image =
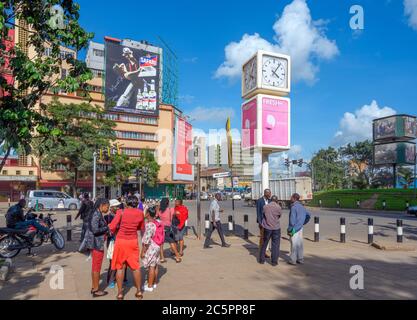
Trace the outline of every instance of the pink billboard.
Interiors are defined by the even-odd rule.
[[[289,147],[290,144],[289,139],[289,100],[281,98],[264,97],[265,96],[261,98],[262,100],[262,145],[265,147]]]
[[[250,148],[256,146],[256,140],[257,118],[257,99],[255,98],[242,105],[242,148]]]

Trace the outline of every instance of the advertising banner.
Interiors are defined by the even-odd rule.
[[[416,145],[410,142],[398,142],[394,143],[380,144],[374,146],[374,165],[384,165],[405,164],[412,165],[415,163]]]
[[[373,125],[373,131],[374,141],[384,142],[391,140],[415,140],[417,131],[416,122],[416,118],[412,116],[404,115],[394,115],[396,116],[387,117],[374,120]]]
[[[105,104],[107,109],[111,111],[135,113],[145,115],[154,116],[158,116],[159,112],[159,108],[160,58],[159,54],[123,45],[119,43],[108,40],[105,41],[106,68],[105,95],[106,99]]]
[[[246,149],[251,148],[260,148],[272,151],[284,151],[290,149],[290,99],[286,98],[259,94],[242,105],[242,147]]]
[[[189,163],[188,158],[188,152],[193,148],[192,131],[192,126],[183,119],[177,117],[175,124],[175,137],[173,155],[173,180],[177,180],[194,181],[194,170],[193,165]]]
[[[257,126],[257,99],[256,97],[246,102],[248,103],[243,104],[242,109],[242,148],[250,148],[255,147],[255,138]]]
[[[276,148],[289,147],[289,102],[287,99],[279,98],[262,97],[262,141],[263,147]]]

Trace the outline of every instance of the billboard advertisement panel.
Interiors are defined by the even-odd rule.
[[[416,124],[416,118],[412,116],[406,115],[397,115],[374,120],[373,125],[373,131],[374,141],[381,141],[398,140],[398,139],[405,140],[412,140],[416,138],[417,129]]]
[[[262,143],[264,148],[282,148],[289,147],[289,99],[266,97],[262,97]]]
[[[259,94],[242,105],[242,147],[246,149],[251,148],[260,148],[272,151],[284,151],[290,149],[290,99],[286,98]]]
[[[251,148],[255,146],[255,137],[257,126],[257,101],[256,97],[243,104],[242,109],[242,148]]]
[[[405,164],[412,165],[415,163],[416,145],[410,142],[398,142],[394,143],[380,144],[374,146],[374,165],[384,165]]]
[[[105,44],[105,53],[106,57],[105,62],[106,75],[105,80],[105,102],[106,108],[110,111],[134,113],[151,116],[158,116],[159,112],[159,91],[160,77],[160,55],[156,53],[123,45],[118,42],[114,42],[106,39]]]
[[[189,150],[193,148],[192,129],[192,125],[188,123],[183,119],[177,117],[175,123],[175,137],[173,155],[173,180],[177,180],[194,181],[194,170],[193,165],[189,163],[188,158],[188,154]]]

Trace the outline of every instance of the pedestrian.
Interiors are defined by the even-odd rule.
[[[153,206],[148,208],[146,218],[147,220],[145,229],[145,233],[142,239],[142,252],[141,256],[143,263],[144,267],[148,270],[148,278],[144,286],[145,291],[151,292],[157,287],[158,277],[158,266],[160,262],[160,247],[164,242],[164,226],[156,220],[157,209]]]
[[[120,201],[116,199],[113,199],[109,201],[109,202],[110,207],[109,214],[105,215],[104,218],[107,224],[110,225],[114,218],[118,209],[122,207],[120,206],[122,205]],[[112,270],[111,266],[112,262],[112,258],[109,258],[109,265],[107,275],[107,283],[108,287],[112,289],[115,287],[116,271],[117,270]],[[114,244],[116,236],[116,234],[112,234],[111,236],[107,237],[107,249],[110,250],[115,249],[114,248]],[[127,273],[125,270],[124,283],[128,282],[127,281]],[[113,242],[113,248],[111,249],[111,242]],[[111,254],[113,253],[112,251]]]
[[[109,234],[109,229],[103,215],[108,212],[109,208],[109,200],[102,198],[98,198],[94,205],[92,214],[90,215],[88,223],[91,233],[88,234],[92,236],[86,238],[87,243],[86,246],[90,251],[92,259],[92,286],[91,293],[94,298],[104,296],[108,294],[106,291],[99,290],[100,273],[104,256],[104,248],[105,236]]]
[[[304,263],[303,250],[303,227],[307,220],[310,215],[299,201],[300,199],[300,194],[294,193],[291,198],[291,203],[289,221],[287,232],[290,238],[291,246],[290,260],[287,262],[292,265],[296,265],[296,263],[302,264]]]
[[[124,296],[123,289],[123,282],[126,266],[127,266],[132,270],[135,286],[137,290],[135,296],[139,299],[143,299],[143,294],[141,290],[141,275],[140,271],[138,238],[137,231],[139,230],[144,231],[144,219],[143,212],[138,209],[138,199],[134,196],[129,196],[127,199],[126,208],[122,210],[118,210],[115,217],[109,226],[112,233],[117,233],[112,260],[112,270],[117,270],[116,279],[118,290],[117,300],[123,300]]]
[[[185,222],[187,221],[188,217],[188,209],[187,207],[183,205],[183,200],[181,199],[176,199],[175,202],[174,215],[172,224],[177,228],[177,231],[174,237],[176,241],[179,246],[179,254],[182,258],[184,254],[183,252],[184,250],[184,236],[186,229]]]
[[[90,198],[88,193],[84,193],[82,203],[80,208],[74,220],[76,220],[80,217],[83,223],[82,226],[81,237],[80,242],[82,242],[84,238],[86,230],[87,230],[88,226],[88,222],[93,211],[94,203]]]
[[[216,193],[214,198],[213,199],[210,204],[210,208],[209,210],[211,218],[211,224],[205,239],[204,248],[211,248],[210,244],[211,236],[215,228],[218,232],[222,243],[221,247],[230,247],[230,245],[226,243],[223,232],[222,227],[220,216],[221,215],[219,214],[224,212],[224,210],[220,208],[218,201],[221,201],[221,195],[220,193]]]
[[[273,266],[278,265],[278,261],[280,252],[280,239],[281,235],[280,218],[282,214],[282,209],[278,202],[278,196],[272,196],[271,200],[268,204],[263,207],[263,214],[262,225],[264,229],[264,234],[263,243],[259,255],[259,263],[264,264],[265,262],[265,256],[266,250],[270,240],[272,241],[271,248],[271,262]]]
[[[165,236],[165,240],[170,246],[172,252],[174,253],[176,262],[179,263],[181,262],[181,258],[178,252],[175,239],[175,232],[172,227],[172,221],[174,214],[174,208],[169,207],[169,198],[162,198],[159,207],[157,211],[157,216],[164,227]],[[165,264],[166,260],[164,254],[163,243],[160,247],[160,255],[161,257],[160,262]]]
[[[262,226],[263,214],[263,207],[269,203],[272,194],[270,189],[266,189],[265,188],[263,197],[257,200],[256,204],[257,222],[259,227],[260,235],[259,245],[259,249],[261,249],[263,244],[264,238],[264,227]],[[270,257],[266,252],[265,254],[265,258],[269,258]]]

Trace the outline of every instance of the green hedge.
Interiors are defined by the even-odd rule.
[[[383,210],[383,202],[386,201],[386,210],[401,211],[406,210],[406,204],[408,200],[410,205],[417,205],[417,200],[415,197],[414,189],[409,189],[405,190],[401,189],[370,189],[366,190],[339,190],[319,192],[315,193],[313,199],[309,204],[310,206],[320,207],[320,199],[322,203],[322,207],[333,208],[338,208],[337,202],[339,199],[341,208],[357,208],[357,199],[361,202],[371,199],[374,196],[378,198],[373,208],[377,210]]]

